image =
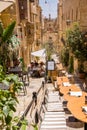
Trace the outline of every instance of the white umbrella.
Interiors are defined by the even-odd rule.
[[[46,56],[45,51],[45,49],[42,49],[31,53],[31,55],[39,57],[45,57]]]

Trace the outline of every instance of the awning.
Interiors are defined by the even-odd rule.
[[[45,57],[46,53],[45,55],[45,49],[42,49],[31,53],[31,55],[38,57]]]
[[[0,13],[13,4],[12,2],[0,1]]]

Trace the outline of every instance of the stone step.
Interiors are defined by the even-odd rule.
[[[58,103],[55,102],[53,103],[47,103],[47,106],[55,106],[62,105],[60,106],[64,105],[60,102],[56,102]]]
[[[59,128],[58,129],[64,128],[62,129],[66,128],[66,125],[41,125],[41,129],[49,129],[47,128],[52,129],[57,128],[55,129]]]
[[[65,117],[65,114],[53,115],[49,115],[45,114],[45,118],[50,118],[61,117]]]
[[[53,121],[51,122],[56,121],[65,121],[65,117],[59,117],[51,118],[48,117],[44,118],[44,121]]]
[[[43,125],[66,125],[66,121],[60,121],[50,122],[44,121],[40,124]]]
[[[67,130],[67,128],[55,128],[53,129],[49,128],[51,129],[47,128],[45,129],[44,127],[43,129],[41,128],[40,130]]]
[[[49,115],[56,115],[59,114],[57,115],[65,114],[65,112],[47,112],[44,114]]]

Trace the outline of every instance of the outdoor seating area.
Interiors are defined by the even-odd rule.
[[[18,66],[14,67],[8,69],[8,74],[14,74],[18,76],[20,81],[24,83],[23,84],[22,90],[24,91],[22,91],[24,94],[25,96],[27,93],[26,85],[27,86],[29,86],[29,74],[28,70],[24,71],[23,72],[22,67]]]
[[[31,62],[30,66],[28,68],[29,72],[31,77],[36,78],[44,77],[45,75],[45,64],[42,62],[39,63],[35,61],[36,62]]]
[[[0,0],[0,130],[77,130],[87,130],[87,0]]]
[[[57,81],[58,87],[59,92],[62,94],[64,100],[67,101],[67,107],[76,119],[77,119],[83,122],[84,124],[84,130],[86,130],[87,128],[86,109],[85,109],[87,106],[86,100],[87,94],[87,93],[82,91],[80,87],[81,86],[78,86],[74,84],[68,85],[69,84],[69,81],[68,77],[64,76],[62,77],[57,77]],[[64,83],[68,83],[67,85],[64,85]]]

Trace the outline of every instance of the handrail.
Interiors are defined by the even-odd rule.
[[[20,130],[21,124],[22,126],[21,121],[25,118],[23,117],[27,116],[28,113],[34,102],[33,97],[32,98],[32,99],[25,111],[21,117],[17,125],[19,127],[18,130]],[[41,89],[45,88],[44,87],[44,83],[42,82],[41,86],[37,92],[37,95],[40,93]]]

